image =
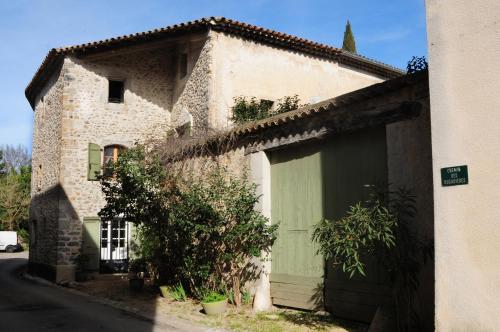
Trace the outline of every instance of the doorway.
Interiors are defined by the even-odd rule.
[[[129,246],[129,232],[130,232],[128,223],[118,218],[112,221],[105,221],[101,222],[101,227],[100,236],[101,240],[100,251],[100,273],[126,273],[128,270]]]

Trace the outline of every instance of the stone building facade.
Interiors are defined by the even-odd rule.
[[[84,218],[95,218],[104,203],[98,182],[93,180],[90,172],[92,147],[97,147],[99,162],[104,161],[107,147],[130,147],[136,142],[164,136],[169,131],[182,128],[226,128],[232,126],[230,110],[235,96],[249,96],[274,101],[284,96],[297,94],[306,103],[337,96],[400,75],[399,70],[338,49],[273,31],[222,18],[208,18],[157,30],[64,48],[51,50],[26,90],[26,95],[35,112],[33,146],[32,204],[30,210],[30,220],[33,234],[30,255],[30,271],[52,280],[73,279],[75,269],[74,259],[81,251]],[[119,100],[110,100],[118,90]]]

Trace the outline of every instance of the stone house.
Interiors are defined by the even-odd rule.
[[[413,229],[420,240],[427,242],[433,239],[432,153],[431,148],[428,75],[424,72],[398,77],[285,113],[232,129],[224,136],[217,135],[202,143],[195,141],[182,155],[190,155],[190,147],[195,155],[183,161],[183,166],[192,171],[202,172],[215,163],[227,166],[230,171],[238,171],[244,164],[249,170],[252,181],[257,184],[260,197],[258,209],[274,224],[279,224],[279,234],[270,254],[270,260],[254,262],[261,269],[260,277],[250,288],[254,293],[254,310],[268,310],[272,304],[312,310],[327,310],[340,317],[368,322],[373,321],[379,308],[393,305],[391,281],[374,260],[367,265],[367,277],[350,278],[316,253],[316,248],[310,239],[313,227],[321,218],[336,219],[342,217],[350,206],[366,199],[368,192],[366,184],[388,186],[392,190],[403,187],[410,190],[415,197],[415,207],[418,213]],[[420,282],[412,308],[415,320],[411,322],[412,328],[422,331],[433,331],[434,297],[434,266],[432,261],[427,261],[419,275]],[[386,325],[383,330],[395,330]]]
[[[101,261],[127,259],[126,244],[129,235],[127,225],[101,225],[96,215],[103,205],[99,184],[95,179],[95,170],[100,171],[103,162],[116,157],[120,150],[149,137],[160,137],[173,128],[180,134],[187,128],[224,128],[232,126],[230,109],[236,96],[254,96],[260,99],[275,101],[283,96],[297,94],[304,102],[312,102],[337,96],[400,75],[400,70],[342,50],[281,33],[223,18],[212,17],[155,30],[79,45],[54,49],[50,51],[26,89],[26,95],[34,111],[32,202],[30,212],[32,239],[30,255],[30,271],[52,280],[73,279],[75,269],[74,258],[86,244],[85,237],[101,245]],[[90,266],[97,270],[101,265],[97,263]]]

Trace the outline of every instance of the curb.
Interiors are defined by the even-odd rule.
[[[40,285],[54,287],[86,298],[93,302],[112,307],[137,318],[143,320],[153,323],[156,326],[168,329],[177,329],[192,332],[228,332],[229,330],[218,328],[205,327],[177,317],[156,317],[142,313],[138,310],[119,302],[99,297],[96,297],[76,289],[59,285],[51,282],[39,277],[33,276],[27,273],[22,273],[19,275],[23,278]]]

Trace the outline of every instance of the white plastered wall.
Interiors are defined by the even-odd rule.
[[[500,0],[471,1],[467,0],[426,0],[430,73],[431,118],[435,206],[436,306],[436,330],[441,331],[496,331],[500,326],[500,177],[498,172],[500,165]],[[441,187],[440,168],[459,165],[468,165],[469,184],[451,187]]]
[[[257,194],[260,198],[256,208],[259,211],[270,220],[271,216],[271,168],[269,160],[265,152],[261,151],[250,155],[250,171],[251,179],[257,186]],[[263,260],[257,259],[255,263],[261,266],[261,273],[260,278],[255,285],[255,293],[253,307],[255,311],[266,311],[272,308],[270,288],[270,279],[271,267],[270,254],[264,253]]]
[[[375,75],[356,69],[340,65],[336,62],[311,56],[301,53],[270,46],[218,32],[211,31],[210,35],[214,42],[212,68],[214,75],[210,107],[209,121],[213,127],[222,128],[230,126],[230,110],[235,98],[240,96],[253,97],[275,101],[280,98],[297,94],[303,103],[309,103],[327,99],[377,83],[383,80]]]

